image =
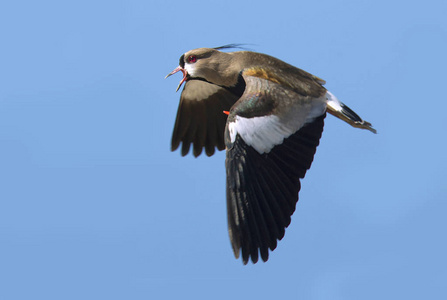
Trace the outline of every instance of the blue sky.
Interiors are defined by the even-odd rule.
[[[42,1],[3,1],[0,10],[0,299],[226,299],[230,298],[345,299],[441,299],[447,297],[447,243],[445,239],[447,200],[446,98],[444,90],[447,64],[447,4],[443,1],[187,1]],[[164,80],[164,76],[177,66],[180,54],[197,47],[213,47],[230,43],[247,43],[251,49],[275,56],[327,80],[326,87],[378,130],[378,135],[352,128],[329,115],[313,166],[303,181],[299,204],[285,236],[267,262],[244,266],[233,257],[226,227],[224,152],[197,159],[170,152],[170,141],[180,93],[174,93],[181,75]]]

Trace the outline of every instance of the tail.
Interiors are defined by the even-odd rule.
[[[341,102],[331,93],[328,90],[326,94],[327,102],[327,112],[340,119],[346,122],[354,127],[368,130],[374,133],[378,132],[372,127],[371,123],[365,121],[361,118],[352,110],[347,106]]]

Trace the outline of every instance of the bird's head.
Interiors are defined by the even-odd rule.
[[[179,66],[166,76],[166,78],[180,71],[183,73],[183,77],[177,89],[178,90],[184,82],[190,79],[198,79],[205,80],[211,83],[222,86],[231,86],[236,83],[240,71],[235,64],[232,64],[232,59],[233,57],[232,53],[221,52],[213,48],[198,48],[187,52],[180,57]]]

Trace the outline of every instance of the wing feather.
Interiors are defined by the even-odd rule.
[[[247,83],[244,94],[231,109],[225,132],[225,139],[227,148],[226,157],[227,183],[227,210],[230,239],[236,259],[241,253],[243,263],[247,264],[249,260],[256,264],[260,256],[263,261],[268,261],[269,250],[275,250],[278,240],[282,239],[294,213],[301,185],[300,181],[310,167],[323,130],[325,114],[325,99],[306,97],[298,94],[264,78],[243,78]],[[265,145],[257,145],[258,142],[271,144]],[[269,124],[262,124],[265,120]]]
[[[180,98],[180,102],[174,127],[171,143],[171,150],[174,151],[182,144],[181,151],[182,156],[188,155],[192,143],[194,156],[199,156],[205,147],[205,153],[209,156],[213,155],[216,147],[220,150],[225,149],[224,138],[224,133],[227,116],[222,112],[229,110],[239,97],[228,90],[224,88],[207,82],[202,80],[187,80]]]

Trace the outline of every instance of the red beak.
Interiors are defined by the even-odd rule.
[[[164,78],[166,78],[180,71],[183,73],[183,77],[178,86],[176,90],[176,92],[178,91],[182,84],[186,81],[188,73],[187,72],[185,69],[179,66],[176,68],[170,73]]]

